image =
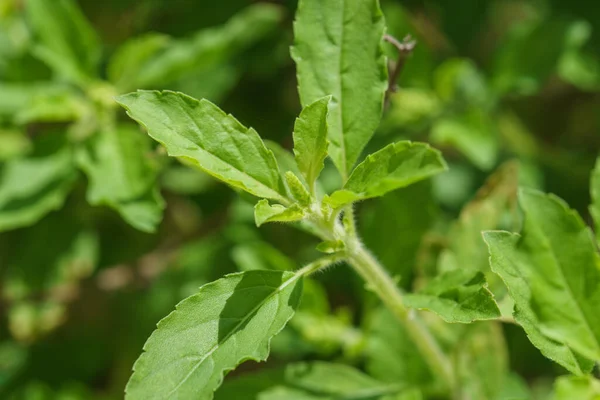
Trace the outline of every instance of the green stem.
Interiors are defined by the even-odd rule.
[[[454,389],[454,380],[451,363],[440,347],[436,340],[415,313],[413,314],[405,307],[402,294],[394,281],[378,262],[361,244],[357,239],[353,239],[348,248],[348,260],[350,264],[362,277],[378,296],[385,305],[402,324],[413,342],[417,347],[432,371],[442,378],[449,389]]]

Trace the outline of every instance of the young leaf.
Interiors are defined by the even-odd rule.
[[[490,251],[492,270],[504,280],[516,305],[515,319],[524,327],[533,343],[545,354],[575,373],[589,370],[591,364],[574,352],[596,360],[600,359],[600,316],[597,312],[600,302],[600,272],[596,250],[588,229],[579,216],[557,197],[529,190],[522,190],[519,197],[525,217],[521,236],[505,232],[485,232],[484,237]],[[575,351],[566,352],[564,345]]]
[[[307,106],[323,96],[332,95],[330,106],[329,125],[330,154],[341,175],[346,178],[379,124],[382,111],[384,95],[387,88],[387,74],[386,61],[381,45],[385,27],[384,19],[377,0],[300,0],[294,25],[295,41],[291,54],[296,63],[300,97],[303,106]]]
[[[286,189],[281,178],[276,160],[272,152],[266,148],[256,131],[246,128],[232,116],[226,114],[214,104],[204,99],[199,101],[183,94],[169,91],[160,92],[154,91],[139,91],[118,97],[117,102],[126,108],[131,117],[147,128],[149,135],[154,139],[165,146],[170,156],[182,158],[228,184],[246,191],[258,197],[268,198],[286,203]]]
[[[418,292],[405,295],[405,304],[409,307],[428,310],[437,314],[445,321],[451,323],[468,323],[479,320],[488,320],[500,317],[500,312],[492,294],[488,289],[485,277],[482,272],[465,270],[448,271],[433,279],[425,288]]]
[[[37,143],[34,152],[31,156],[11,160],[0,167],[0,231],[8,230],[31,225],[48,213],[61,207],[70,191],[76,176],[72,153],[71,149],[63,142],[62,137],[50,134]]]
[[[304,216],[303,211],[297,205],[293,205],[289,208],[278,204],[270,205],[266,199],[262,199],[255,205],[255,222],[258,227],[267,222],[292,222],[301,220]]]
[[[302,287],[301,276],[290,273],[271,271],[250,271],[242,273],[232,274],[202,287],[198,293],[182,301],[171,314],[159,322],[158,326],[144,346],[144,352],[134,365],[134,372],[126,387],[126,399],[177,398],[211,399],[215,390],[222,382],[224,374],[246,360],[264,361],[268,356],[270,339],[281,330],[292,316],[299,303]]]
[[[293,135],[294,141],[294,152],[296,161],[310,189],[312,189],[316,180],[324,166],[324,161],[327,155],[327,149],[328,145],[327,138],[327,122],[328,106],[332,96],[328,96],[317,100],[304,108],[295,122]]]
[[[423,143],[413,143],[409,141],[393,143],[370,155],[355,168],[342,190],[336,191],[328,198],[327,202],[336,208],[349,203],[356,201],[382,196],[388,192],[398,189],[445,171],[447,167],[439,151],[434,149]]]
[[[78,153],[78,162],[89,178],[87,198],[91,205],[106,205],[115,209],[129,224],[145,232],[153,232],[161,221],[164,203],[157,186],[157,167],[148,156],[150,149],[147,137],[143,136],[138,130],[122,124],[118,129],[99,132],[91,139],[89,144]]]
[[[285,172],[285,181],[291,195],[293,199],[297,200],[299,204],[306,206],[310,204],[311,198],[310,194],[304,185],[296,175],[290,171]]]
[[[590,188],[592,203],[590,206],[590,214],[592,215],[595,225],[596,239],[599,244],[600,242],[600,158],[598,158],[594,169],[591,176],[590,183]]]
[[[97,73],[96,69],[101,56],[101,46],[94,30],[78,7],[74,0],[29,0],[25,3],[28,18],[33,30],[40,40],[40,44],[33,48],[34,54],[47,64],[58,73],[73,82],[81,84],[95,77]]]

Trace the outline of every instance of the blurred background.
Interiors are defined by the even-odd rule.
[[[300,111],[293,63],[289,55],[296,1],[200,0],[0,0],[0,399],[119,399],[144,342],[160,319],[201,285],[231,272],[253,269],[294,269],[317,256],[314,237],[286,225],[254,227],[253,198],[239,193],[170,158],[113,104],[112,96],[138,89],[172,89],[212,101],[258,131],[284,163],[291,147],[294,118]],[[419,284],[419,279],[456,264],[487,270],[487,254],[478,234],[482,229],[519,229],[514,215],[516,183],[556,193],[589,220],[589,176],[600,147],[600,4],[586,0],[521,0],[403,1],[381,0],[390,34],[400,39],[409,34],[418,42],[404,67],[381,124],[367,152],[401,139],[425,141],[442,150],[451,170],[429,181],[359,205],[358,223],[365,242],[406,288]],[[377,302],[346,267],[337,267],[309,282],[302,310],[274,341],[270,360],[265,364],[247,363],[230,375],[217,399],[255,398],[250,389],[235,395],[235,382],[290,361],[318,359],[340,361],[362,368],[381,379],[396,380],[376,357],[387,319],[378,315]],[[517,326],[502,325],[501,360],[522,386],[541,399],[555,376],[565,372],[538,353]],[[323,173],[323,186],[330,191],[339,186],[339,176],[330,164]],[[392,63],[399,55],[391,45],[385,48]]]

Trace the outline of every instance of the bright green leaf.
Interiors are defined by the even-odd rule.
[[[126,399],[159,399],[172,397],[180,398],[211,399],[215,390],[222,382],[224,374],[246,360],[264,361],[268,356],[270,339],[281,330],[292,316],[299,303],[302,287],[300,276],[289,273],[270,271],[251,271],[230,275],[202,287],[198,293],[182,301],[171,314],[158,323],[158,327],[144,345],[144,352],[134,365],[134,372],[127,385]]]
[[[385,23],[377,0],[300,0],[294,25],[295,41],[291,54],[296,63],[300,97],[302,105],[306,106],[325,96],[332,95],[329,111],[329,123],[330,155],[344,178],[348,176],[358,158],[379,124],[382,111],[384,94],[387,88],[386,60],[381,45],[385,27]]]
[[[404,187],[437,174],[446,170],[446,164],[442,157],[440,152],[423,143],[413,143],[409,141],[393,143],[370,155],[355,168],[342,190],[333,193],[327,201],[335,207],[352,202],[382,196],[388,192]]]
[[[501,276],[516,304],[515,319],[524,327],[533,343],[546,355],[577,374],[589,369],[589,362],[577,358],[575,352],[595,360],[600,359],[600,316],[597,312],[600,302],[600,271],[597,253],[589,230],[578,215],[558,198],[530,190],[523,190],[520,195],[520,203],[525,215],[523,230],[520,236],[506,232],[487,232],[484,236],[490,250],[492,270]],[[575,351],[569,353],[564,346]],[[539,339],[543,334],[544,340]]]
[[[39,38],[40,44],[34,47],[34,54],[47,64],[59,74],[73,82],[81,84],[86,82],[97,75],[97,68],[101,53],[100,43],[93,28],[86,19],[76,2],[72,0],[27,0],[26,5],[26,11],[33,30]]]
[[[326,241],[322,242],[317,245],[316,249],[324,253],[330,254],[338,252],[345,250],[345,244],[343,241],[339,240],[334,240],[330,241]]]
[[[227,114],[207,100],[197,100],[183,94],[169,91],[160,92],[154,91],[140,91],[118,97],[117,101],[128,110],[128,114],[146,128],[150,136],[166,147],[170,156],[182,158],[228,184],[246,191],[256,196],[286,202],[286,191],[273,153],[266,148],[256,131],[246,128],[232,116]]]
[[[405,295],[405,304],[409,307],[428,310],[434,312],[447,322],[452,323],[468,323],[479,320],[494,319],[500,317],[500,312],[491,292],[487,289],[487,283],[483,273],[461,269],[447,272],[436,277],[424,288],[418,292]]]
[[[315,182],[324,166],[324,161],[327,155],[327,134],[328,128],[327,124],[328,106],[332,96],[328,96],[317,100],[304,108],[295,122],[293,137],[294,137],[294,153],[297,164],[308,184],[309,188],[313,188]]]
[[[285,174],[285,178],[286,184],[291,194],[293,199],[297,200],[301,205],[305,206],[309,205],[311,201],[311,197],[309,193],[304,185],[300,180],[293,172],[287,171]]]
[[[49,134],[37,143],[33,154],[25,158],[20,158],[11,160],[0,167],[0,231],[31,225],[51,211],[60,208],[63,204],[71,188],[76,177],[76,173],[71,149],[63,142],[61,138],[53,134]]]
[[[266,199],[262,199],[255,205],[255,222],[258,227],[267,222],[292,222],[301,220],[304,216],[302,209],[295,205],[288,207],[283,206],[278,204],[270,205]]]

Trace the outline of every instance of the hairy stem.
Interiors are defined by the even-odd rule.
[[[442,378],[447,387],[451,389],[455,386],[451,363],[440,347],[436,340],[425,325],[420,320],[417,315],[412,313],[405,307],[402,294],[394,281],[379,263],[364,247],[358,240],[354,239],[348,249],[348,261],[352,266],[362,277],[396,318],[404,327],[413,342],[417,347],[432,371]]]

